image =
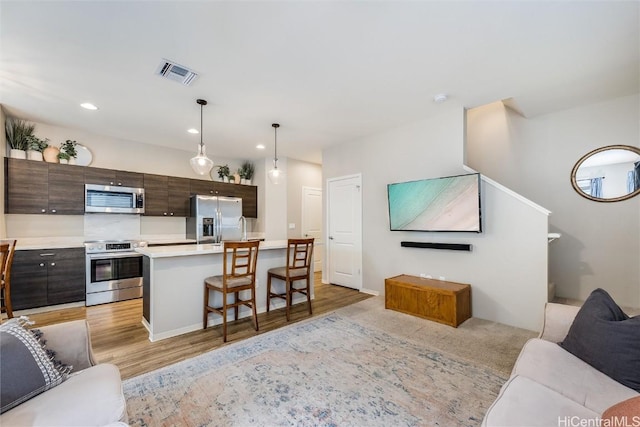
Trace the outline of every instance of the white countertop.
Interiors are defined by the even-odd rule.
[[[88,239],[83,236],[69,236],[65,237],[16,237],[17,243],[16,250],[30,250],[51,249],[74,248],[84,248],[84,242],[92,239]],[[195,239],[188,239],[183,235],[176,235],[171,234],[167,235],[145,235],[132,237],[135,240],[143,240],[148,242],[148,244],[195,244]],[[264,237],[264,233],[247,233],[248,239],[260,239]],[[6,238],[7,241],[15,238]]]
[[[222,244],[196,244],[192,245],[159,246],[155,247],[136,248],[135,251],[151,258],[160,258],[177,257],[199,255],[213,254],[222,253]],[[273,240],[271,241],[261,241],[260,243],[259,250],[284,249],[287,247],[287,240]]]
[[[15,238],[17,240],[16,250],[28,250],[51,249],[74,248],[84,248],[84,244],[85,238],[82,236],[75,236],[73,237],[46,237],[38,238],[34,237],[22,238]],[[15,239],[13,238],[8,238],[6,240]]]

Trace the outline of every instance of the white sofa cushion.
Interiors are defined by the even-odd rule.
[[[100,364],[70,375],[67,380],[58,386],[41,394],[5,413],[0,418],[0,426],[101,426],[109,424],[116,420],[127,422],[126,406],[119,371],[116,366],[109,364]]]
[[[617,382],[565,350],[558,345],[541,339],[533,338],[526,343],[517,360],[512,372],[512,377],[517,375],[527,377],[565,396],[580,405],[599,414],[616,403],[638,395],[637,392]]]
[[[501,390],[499,395],[487,412],[482,424],[483,427],[494,426],[504,426],[515,427],[572,425],[570,420],[594,420],[599,417],[599,413],[590,410],[570,399],[544,386],[529,378],[518,375],[510,378]]]

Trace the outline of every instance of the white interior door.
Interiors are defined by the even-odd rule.
[[[328,180],[328,246],[328,277],[330,283],[357,289],[362,289],[361,265],[362,261],[362,243],[361,239],[362,217],[361,175]]]
[[[306,187],[302,187],[302,208],[301,231],[303,238],[315,238],[314,245],[314,272],[322,271],[322,262],[324,249],[324,245],[322,239],[322,189]]]

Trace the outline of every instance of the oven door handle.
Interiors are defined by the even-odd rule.
[[[122,252],[118,253],[112,253],[90,254],[87,255],[89,259],[94,260],[121,258],[142,257],[142,254],[135,252]]]

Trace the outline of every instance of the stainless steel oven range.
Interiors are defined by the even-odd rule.
[[[148,244],[143,241],[135,241],[122,240],[118,241],[97,241],[85,242],[86,264],[86,306],[90,306],[142,297],[142,255],[133,250],[138,247],[144,247]]]

